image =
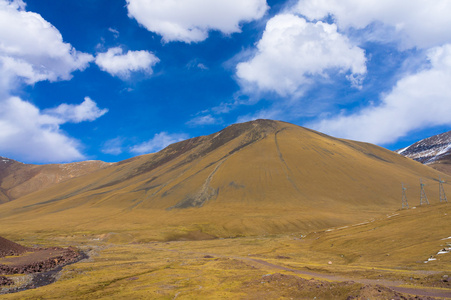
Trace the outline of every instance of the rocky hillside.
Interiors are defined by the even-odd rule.
[[[403,149],[396,151],[400,154],[432,167],[436,169],[446,173],[451,174],[451,131],[444,133],[427,138],[419,141]]]

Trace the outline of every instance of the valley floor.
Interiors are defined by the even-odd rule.
[[[451,211],[449,203],[405,211],[400,211],[382,218],[358,224],[314,232],[304,235],[296,233],[292,234],[193,241],[160,241],[144,243],[133,242],[133,233],[126,232],[96,234],[83,232],[74,232],[50,237],[44,234],[40,242],[46,246],[58,245],[63,246],[75,245],[89,254],[89,259],[64,267],[57,282],[46,286],[13,294],[1,295],[5,299],[178,299],[292,299],[413,299],[451,298],[451,254],[447,250],[451,245],[450,219]],[[31,244],[35,242],[36,235],[29,235],[20,243]]]

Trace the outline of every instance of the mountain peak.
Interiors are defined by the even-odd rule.
[[[36,211],[45,218],[67,219],[76,215],[77,221],[99,227],[99,220],[109,220],[107,216],[119,215],[133,224],[142,221],[150,227],[161,226],[170,227],[169,223],[186,228],[207,228],[214,236],[230,236],[245,232],[249,234],[269,234],[288,231],[328,227],[364,219],[377,213],[391,211],[400,206],[399,189],[401,181],[413,187],[421,176],[427,184],[439,178],[438,172],[385,149],[369,144],[334,138],[292,124],[269,120],[257,120],[229,126],[216,133],[175,143],[156,153],[140,156],[111,165],[101,170],[50,185],[43,189],[42,184],[53,174],[44,170],[42,165],[8,174],[11,180],[4,180],[0,190],[12,200],[0,214],[6,216],[13,214],[22,220]],[[436,189],[428,191],[429,197],[437,197]],[[9,181],[16,184],[12,188],[5,186]],[[40,191],[32,190],[33,186],[40,186]],[[443,176],[444,180],[450,181],[449,177]],[[25,179],[20,182],[11,179]]]
[[[444,133],[427,138],[419,141],[403,149],[396,151],[400,154],[415,160],[424,164],[430,164],[440,160],[451,153],[451,131],[449,131]]]
[[[4,157],[0,156],[0,165],[5,164],[10,164],[15,162],[17,161]]]

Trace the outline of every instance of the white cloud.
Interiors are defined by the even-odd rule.
[[[91,55],[76,51],[70,44],[64,43],[60,32],[53,26],[38,14],[24,10],[25,4],[21,1],[14,1],[0,0],[0,88],[7,89],[11,89],[11,85],[17,84],[17,79],[22,79],[28,84],[32,84],[36,82],[46,80],[53,81],[70,79],[73,71],[85,69],[93,58]]]
[[[69,122],[78,122],[97,119],[108,110],[100,110],[94,102],[87,97],[81,105],[72,105],[62,104],[56,108],[42,111],[34,105],[17,97],[11,96],[15,89],[22,84],[33,84],[39,81],[54,81],[71,79],[72,73],[77,70],[84,70],[94,58],[89,54],[78,52],[69,44],[64,42],[60,32],[51,24],[42,18],[39,14],[25,11],[25,3],[21,0],[0,0],[0,148],[0,153],[20,160],[34,162],[64,162],[78,160],[85,158],[81,151],[82,145],[75,139],[70,137],[60,129],[60,125]]]
[[[59,119],[61,123],[71,122],[74,123],[79,123],[85,121],[93,121],[108,112],[108,109],[100,109],[94,101],[88,97],[85,97],[83,102],[78,105],[66,104],[64,103],[53,109],[48,109],[44,111],[47,114],[55,117]]]
[[[165,42],[178,41],[182,41],[187,43],[204,41],[207,37],[210,30],[217,30],[227,34],[240,32],[240,23],[260,19],[264,14],[268,8],[265,0],[155,0],[127,0],[127,5],[129,16],[136,19],[138,22],[150,31],[160,34]]]
[[[151,75],[153,71],[152,68],[159,60],[154,54],[148,51],[140,50],[142,51],[128,51],[125,55],[120,47],[116,47],[114,48],[110,48],[107,52],[98,54],[95,60],[96,64],[100,67],[100,69],[109,73],[114,76],[125,78],[129,77],[131,72],[141,71]]]
[[[143,154],[156,152],[164,148],[169,145],[189,138],[187,134],[170,134],[166,132],[162,132],[154,135],[152,139],[146,142],[134,146],[130,148],[130,152],[138,154]]]
[[[123,147],[124,139],[120,137],[116,137],[118,138],[111,139],[105,142],[103,147],[101,151],[106,154],[117,155],[123,153]]]
[[[79,160],[84,158],[80,151],[81,144],[76,140],[69,137],[61,131],[59,127],[61,120],[41,112],[37,107],[17,97],[11,97],[1,103],[0,116],[0,154],[26,161],[43,162],[55,162]]]
[[[213,117],[211,114],[207,114],[209,115],[198,116],[192,119],[187,122],[187,125],[194,126],[198,126],[209,125],[218,124],[223,122],[222,119]]]
[[[333,18],[340,28],[345,30],[349,28],[363,29],[371,24],[382,24],[391,28],[388,32],[393,32],[387,36],[377,35],[377,39],[384,39],[393,40],[393,38],[402,40],[401,46],[409,48],[411,47],[428,48],[451,42],[451,37],[449,33],[449,28],[451,28],[451,1],[447,0],[436,0],[432,1],[428,0],[352,0],[300,0],[293,10],[312,20],[322,19],[333,14]]]
[[[197,65],[197,69],[198,68],[202,70],[208,70],[208,67],[206,66],[202,63],[198,63]]]
[[[17,97],[10,97],[0,102],[0,143],[0,153],[7,156],[10,155],[15,158],[20,160],[36,162],[63,162],[84,159],[84,155],[80,152],[81,144],[76,140],[68,136],[60,129],[60,125],[69,122],[91,121],[107,112],[104,110],[99,110],[94,102],[90,98],[86,97],[84,102],[79,105],[71,105],[63,104],[56,108],[42,111],[32,104]]]
[[[405,77],[399,80],[391,92],[382,97],[382,104],[365,108],[359,112],[349,115],[342,115],[308,125],[317,130],[339,137],[381,144],[387,144],[395,141],[399,138],[406,135],[411,131],[441,125],[451,125],[451,44],[429,50],[428,57],[430,64],[430,68]]]
[[[115,38],[118,38],[120,35],[119,31],[115,29],[110,27],[109,29],[108,27],[108,31],[112,33]]]
[[[248,61],[237,65],[237,77],[243,81],[244,86],[255,85],[259,90],[274,91],[283,96],[299,93],[310,83],[312,76],[320,76],[327,77],[328,71],[333,71],[345,74],[350,73],[349,77],[354,85],[358,84],[360,79],[366,72],[366,62],[364,50],[352,45],[346,37],[337,32],[337,26],[321,22],[309,23],[304,19],[291,14],[282,14],[274,17],[268,21],[263,36],[257,45],[257,51],[254,57]]]

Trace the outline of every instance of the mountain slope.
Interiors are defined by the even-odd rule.
[[[4,157],[0,157],[0,203],[11,201],[20,197],[56,184],[72,178],[84,175],[105,167],[111,164],[98,161],[91,161],[63,164],[38,165],[24,164]]]
[[[451,174],[451,131],[444,133],[427,138],[419,141],[403,149],[396,151],[400,154],[413,159],[448,174]]]
[[[5,223],[17,230],[24,225],[19,221],[25,218],[38,225],[33,230],[44,230],[56,227],[55,223],[70,226],[75,230],[116,231],[139,231],[140,238],[161,238],[193,232],[217,236],[275,233],[325,228],[359,221],[400,208],[401,204],[401,182],[408,184],[411,205],[415,205],[413,195],[419,195],[418,181],[420,176],[427,185],[430,202],[438,197],[438,188],[432,187],[437,183],[438,173],[434,170],[383,148],[368,144],[333,138],[292,124],[268,120],[258,120],[250,122],[232,125],[217,133],[188,140],[171,145],[159,152],[126,160],[89,174],[75,178],[2,205],[0,213],[0,225]]]

